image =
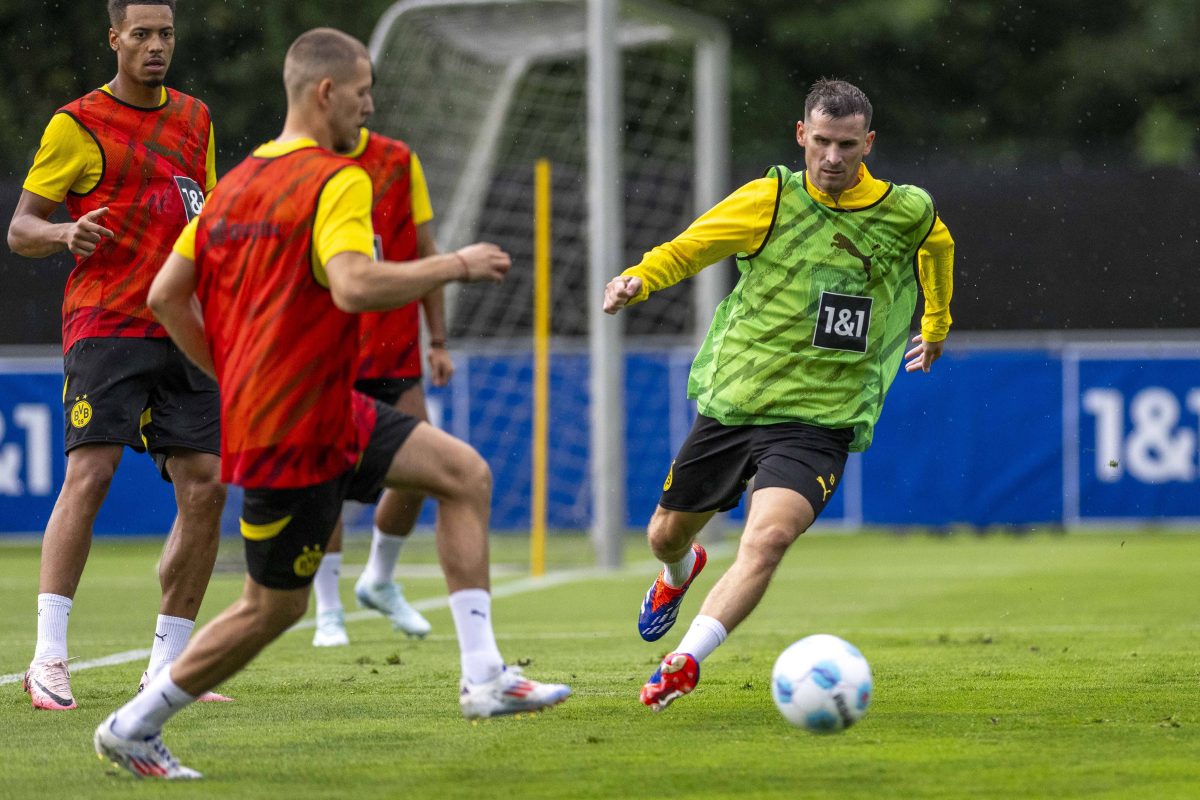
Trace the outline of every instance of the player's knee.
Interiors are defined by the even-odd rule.
[[[259,595],[255,597],[244,598],[252,620],[252,624],[260,637],[274,637],[300,620],[308,609],[308,591],[276,591],[267,596]]]
[[[456,456],[448,466],[446,478],[451,495],[464,499],[490,498],[493,480],[491,469],[485,460],[475,451],[469,448]]]
[[[802,532],[795,530],[790,526],[773,522],[751,530],[747,530],[743,536],[743,551],[760,566],[773,566],[779,563],[790,546]]]
[[[63,493],[84,501],[90,500],[96,503],[101,502],[107,493],[119,463],[119,458],[108,458],[102,453],[82,451],[72,451],[68,458],[68,466],[64,480]]]
[[[684,530],[677,524],[672,512],[659,508],[652,517],[647,529],[647,541],[652,553],[658,558],[663,559],[671,558],[679,548],[686,548],[690,543],[690,538]]]
[[[194,475],[181,483],[176,480],[176,485],[180,511],[182,514],[203,515],[219,514],[224,507],[226,496],[226,488],[215,475]]]
[[[299,621],[305,614],[309,605],[307,593],[295,592],[288,597],[287,602],[281,604],[279,612],[279,621],[285,628],[289,627]]]

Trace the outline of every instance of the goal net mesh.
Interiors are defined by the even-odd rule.
[[[552,251],[551,328],[553,339],[550,512],[551,526],[584,527],[588,516],[586,368],[577,362],[586,352],[588,305],[602,300],[588,294],[588,216],[586,4],[559,0],[448,3],[408,2],[389,24],[381,24],[372,43],[376,75],[372,129],[408,142],[421,160],[435,212],[434,229],[443,250],[478,241],[493,241],[513,256],[513,267],[503,284],[459,285],[448,299],[448,329],[458,363],[474,367],[457,378],[450,402],[453,433],[464,435],[489,458],[498,477],[493,512],[496,522],[528,520],[528,454],[533,316],[534,168],[537,159],[548,159],[552,172]],[[639,15],[636,5],[623,6],[617,32],[622,64],[624,260],[611,265],[612,276],[640,260],[642,252],[673,237],[694,218],[692,43],[659,19]],[[655,302],[632,307],[625,317],[625,336],[662,346],[691,340],[694,314],[691,293],[685,284],[656,295]],[[667,390],[661,385],[626,385],[629,395]],[[637,415],[630,415],[629,439],[639,436]],[[585,386],[583,392],[558,391],[579,379]]]

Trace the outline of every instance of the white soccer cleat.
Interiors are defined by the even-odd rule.
[[[314,647],[328,647],[347,646],[349,641],[345,626],[344,613],[343,609],[334,609],[318,613],[312,643]]]
[[[183,779],[198,779],[202,777],[201,773],[180,764],[163,743],[160,733],[141,739],[127,739],[117,736],[110,728],[115,715],[109,716],[96,730],[93,738],[95,750],[99,758],[122,768],[139,778],[148,777],[168,780]]]
[[[430,632],[432,627],[422,614],[410,605],[405,599],[400,585],[394,581],[378,584],[365,582],[361,577],[355,586],[355,593],[358,605],[362,607],[377,610],[391,621],[394,630],[402,631],[411,637],[423,638]]]
[[[537,711],[561,703],[571,695],[571,688],[562,684],[539,683],[523,677],[520,668],[506,666],[496,678],[485,683],[475,684],[463,679],[460,685],[460,703],[463,714],[468,720]]]
[[[22,689],[30,695],[32,708],[46,710],[71,710],[77,708],[70,685],[70,677],[66,662],[62,659],[31,664],[24,677]]]

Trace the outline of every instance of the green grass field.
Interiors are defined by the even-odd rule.
[[[223,688],[237,703],[191,707],[173,720],[164,737],[178,757],[207,776],[196,784],[153,784],[110,772],[92,753],[92,729],[135,689],[145,660],[74,671],[78,712],[33,712],[16,681],[0,686],[5,743],[0,798],[141,797],[661,798],[1200,798],[1200,536],[1162,533],[933,537],[813,533],[794,547],[762,606],[704,665],[698,691],[656,716],[637,703],[637,690],[678,635],[648,645],[637,638],[632,619],[652,572],[643,543],[630,539],[629,570],[535,585],[523,580],[524,539],[495,538],[495,613],[501,647],[508,661],[527,661],[531,677],[570,682],[576,695],[563,705],[537,716],[467,723],[457,711],[457,652],[446,608],[429,610],[435,635],[419,643],[395,636],[382,618],[354,618],[349,648],[314,650],[309,629],[291,631]],[[849,732],[821,737],[790,728],[772,706],[768,681],[774,658],[790,641],[813,632],[836,633],[858,644],[874,667],[876,694],[868,716]],[[72,655],[84,662],[148,646],[157,602],[157,541],[100,542],[94,548],[71,619]],[[32,654],[38,549],[36,543],[0,544],[0,674],[20,673]],[[418,537],[405,552],[408,597],[434,603],[443,593],[429,537]],[[212,616],[237,594],[242,579],[239,544],[229,541],[201,617]],[[732,542],[718,549],[684,606],[679,633],[732,555]],[[554,537],[550,554],[551,569],[587,566],[591,552],[581,537]],[[361,540],[348,547],[347,564],[363,563]],[[351,603],[353,569],[346,570],[342,594]]]

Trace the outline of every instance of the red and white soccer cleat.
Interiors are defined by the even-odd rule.
[[[202,777],[201,773],[180,764],[163,743],[160,732],[143,739],[126,739],[116,735],[110,728],[115,715],[111,715],[96,729],[93,740],[96,753],[101,760],[113,763],[140,778],[156,778],[168,780],[181,779],[198,779]]]
[[[693,691],[699,681],[700,665],[692,655],[685,653],[669,653],[640,691],[640,701],[656,712],[661,712],[673,701]]]
[[[475,684],[463,679],[460,685],[460,704],[464,716],[469,719],[485,718],[540,710],[561,703],[570,696],[571,690],[567,685],[535,682],[522,676],[520,668],[506,666],[496,678],[485,683]]]

